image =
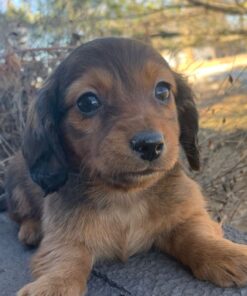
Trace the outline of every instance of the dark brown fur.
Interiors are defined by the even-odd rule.
[[[179,162],[179,144],[183,147],[190,165],[194,169],[199,169],[199,154],[197,146],[198,117],[191,90],[183,78],[172,71],[162,57],[151,48],[137,41],[118,38],[107,38],[93,41],[78,48],[57,68],[41,90],[37,99],[30,108],[23,146],[23,154],[17,154],[8,171],[6,187],[9,194],[9,210],[11,217],[20,224],[19,238],[26,244],[36,245],[43,236],[40,246],[32,261],[32,270],[35,281],[21,289],[18,296],[77,296],[86,291],[86,282],[95,261],[110,258],[125,260],[131,255],[142,250],[147,250],[153,245],[177,258],[190,267],[195,276],[203,280],[209,280],[221,286],[242,285],[247,284],[247,247],[224,239],[219,225],[211,220],[205,208],[205,202],[198,185],[185,174]],[[161,157],[150,163],[142,160],[130,149],[129,141],[137,132],[146,131],[157,131],[163,135],[165,140],[165,150]],[[103,106],[95,116],[89,118],[83,117],[76,105],[77,98],[87,91],[95,91],[102,100]],[[171,94],[168,105],[161,105],[154,97],[153,89],[160,79],[171,84]],[[40,225],[42,216],[42,232]]]

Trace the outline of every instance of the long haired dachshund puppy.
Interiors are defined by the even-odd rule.
[[[198,118],[191,90],[182,77],[171,70],[165,60],[152,48],[138,41],[119,38],[105,38],[86,43],[71,53],[57,68],[41,89],[29,112],[23,144],[22,153],[17,154],[8,171],[7,178],[8,204],[10,216],[20,224],[19,239],[27,245],[36,245],[41,241],[39,248],[32,261],[32,274],[36,280],[20,290],[18,296],[78,296],[85,293],[88,278],[93,265],[97,260],[117,258],[123,260],[138,252],[146,250],[153,246],[175,257],[188,267],[198,279],[210,281],[220,286],[243,285],[247,283],[247,246],[234,243],[223,238],[221,227],[210,218],[205,208],[205,201],[198,185],[186,175],[178,160],[180,143],[192,169],[199,169],[199,156],[197,144]]]

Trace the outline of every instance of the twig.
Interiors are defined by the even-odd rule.
[[[214,182],[219,179],[227,175],[233,171],[231,170],[233,170],[238,167],[238,165],[244,161],[247,157],[246,153],[245,156],[244,154],[236,164],[235,162],[235,165],[221,174],[218,174],[213,180],[206,184],[205,183],[205,187],[207,187],[211,186],[211,183]]]
[[[187,1],[195,6],[202,7],[206,9],[221,13],[223,13],[235,15],[242,15],[247,14],[247,9],[244,7],[238,5],[234,6],[230,5],[217,5],[213,4],[213,0],[211,3],[209,1],[205,2],[197,0],[187,0]]]
[[[243,202],[242,198],[239,198],[237,202],[236,201],[235,206],[232,211],[228,216],[229,217],[229,221],[232,222],[233,219],[237,212],[239,208],[242,204],[242,200]]]
[[[6,147],[12,152],[12,154],[15,152],[11,146],[7,141],[1,134],[0,137],[0,138],[5,146]]]
[[[4,166],[6,162],[10,161],[13,157],[13,156],[14,155],[10,156],[0,161],[0,165]]]

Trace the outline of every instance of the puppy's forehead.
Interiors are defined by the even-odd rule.
[[[104,40],[103,45],[101,42],[91,45],[90,44],[78,52],[75,52],[75,56],[71,55],[72,62],[76,60],[76,65],[73,65],[74,73],[78,73],[68,86],[66,92],[66,101],[70,101],[84,92],[89,91],[104,92],[111,91],[114,87],[131,91],[137,91],[137,88],[148,88],[153,87],[154,83],[163,80],[171,84],[175,89],[175,82],[172,72],[164,59],[152,48],[142,43],[133,40],[125,39],[114,39],[107,42]],[[70,68],[73,63],[69,63],[68,66]]]

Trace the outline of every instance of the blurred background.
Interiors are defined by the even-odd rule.
[[[168,61],[173,68],[186,76],[194,89],[200,114],[200,146],[202,167],[200,173],[189,172],[201,185],[209,200],[208,207],[215,219],[232,225],[240,230],[247,231],[247,1],[241,0],[144,0],[107,0],[103,1],[93,0],[89,1],[85,0],[1,0],[0,5],[0,199],[4,198],[4,170],[15,152],[19,149],[26,116],[27,104],[35,97],[36,91],[58,63],[75,47],[96,37],[111,36],[122,36],[136,38],[153,45]]]

